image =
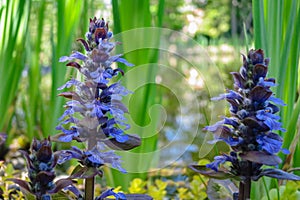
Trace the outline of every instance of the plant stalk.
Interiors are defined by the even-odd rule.
[[[239,200],[250,200],[251,184],[251,180],[252,179],[248,178],[243,182],[241,181],[239,185]]]
[[[250,200],[251,186],[251,182],[252,166],[252,162],[248,161],[247,163],[246,172],[246,178],[245,180],[240,182],[239,187],[239,200]]]
[[[85,179],[85,200],[93,200],[94,198],[94,177],[90,178]]]
[[[93,200],[94,198],[94,189],[95,177],[91,177],[93,178],[89,178],[85,179],[85,200]],[[97,145],[97,141],[92,137],[88,139],[88,149],[90,150],[95,146]]]

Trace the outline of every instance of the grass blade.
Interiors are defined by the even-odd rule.
[[[0,112],[3,116],[0,121],[0,130],[5,132],[9,132],[10,123],[10,119],[14,112],[15,104],[17,96],[17,92],[22,72],[25,66],[25,60],[26,58],[24,49],[26,45],[26,39],[28,31],[28,24],[30,12],[31,1],[23,1],[21,0],[11,1],[3,1],[3,7],[1,8],[0,31],[0,44],[2,48],[0,50],[0,77],[3,83],[0,89],[0,97],[1,101],[0,108]],[[12,135],[9,135],[9,140],[11,140]]]
[[[154,152],[157,148],[157,141],[158,137],[156,133],[157,123],[159,119],[159,111],[151,112],[151,120],[149,116],[149,108],[156,103],[158,103],[155,97],[157,96],[156,86],[153,84],[145,84],[141,89],[139,84],[140,82],[147,83],[154,83],[157,70],[155,66],[149,67],[148,63],[153,63],[157,62],[158,56],[158,50],[141,49],[137,50],[133,46],[144,48],[143,44],[151,41],[153,46],[159,44],[159,32],[153,35],[144,33],[142,29],[134,30],[130,31],[131,35],[127,34],[124,31],[136,28],[145,27],[150,27],[152,19],[150,11],[150,4],[149,0],[144,1],[130,0],[123,1],[112,0],[114,19],[114,33],[122,32],[122,36],[116,40],[123,42],[122,43],[122,47],[117,49],[117,51],[123,50],[120,53],[125,53],[125,57],[129,62],[134,63],[136,67],[129,73],[125,74],[125,78],[122,81],[127,88],[135,90],[130,100],[129,108],[131,116],[130,123],[132,127],[129,132],[138,133],[142,138],[142,145],[133,151],[137,156],[134,157],[130,154],[124,153],[120,153],[124,162],[124,168],[129,169],[136,169],[136,172],[144,172],[142,173],[130,173],[125,175],[113,170],[112,174],[114,182],[114,186],[121,185],[123,190],[127,190],[129,181],[136,177],[144,178],[147,176],[147,172],[152,163],[151,164],[153,158],[146,159],[144,155],[150,152]],[[164,5],[164,0],[159,1],[156,26],[160,26],[162,24]],[[124,71],[128,71],[128,69],[124,69]]]

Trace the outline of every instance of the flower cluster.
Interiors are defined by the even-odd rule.
[[[24,189],[35,196],[39,200],[45,200],[51,199],[51,194],[55,194],[63,189],[68,189],[76,194],[80,194],[77,190],[72,184],[72,179],[60,179],[54,183],[53,181],[56,177],[54,169],[57,163],[58,157],[52,152],[51,145],[52,147],[50,140],[48,139],[41,141],[34,139],[31,146],[31,152],[29,155],[26,151],[20,150],[24,156],[27,164],[28,174],[30,180],[31,181],[27,182],[23,180],[15,179],[7,179],[7,181],[12,181],[19,185]]]
[[[262,176],[268,176],[276,178],[298,180],[300,178],[277,169],[261,170],[262,165],[272,166],[276,166],[281,163],[281,159],[276,154],[281,150],[284,154],[289,152],[281,148],[283,140],[279,135],[273,132],[277,130],[284,131],[279,121],[280,117],[276,114],[279,110],[278,106],[284,106],[283,101],[275,97],[270,88],[276,85],[274,78],[267,78],[269,59],[265,59],[263,50],[250,50],[247,57],[243,55],[243,64],[239,72],[232,72],[234,80],[234,90],[229,90],[225,93],[211,99],[214,100],[227,100],[230,105],[230,109],[231,117],[225,117],[214,125],[205,127],[204,130],[214,133],[214,140],[209,143],[223,141],[230,145],[232,150],[229,155],[225,154],[216,156],[213,162],[205,166],[213,171],[204,170],[198,166],[192,164],[191,168],[203,174],[214,176],[218,176],[216,172],[223,173],[230,177],[238,177],[241,179],[250,178],[255,181]],[[219,168],[219,165],[226,162],[231,163],[229,171],[225,168]]]
[[[111,68],[112,63],[119,62],[129,66],[134,66],[123,58],[121,58],[122,54],[111,56],[110,53],[115,48],[116,43],[110,41],[113,34],[108,29],[108,24],[102,19],[90,19],[89,30],[86,35],[86,40],[81,38],[77,40],[82,43],[85,49],[86,54],[75,51],[69,56],[64,56],[60,58],[60,62],[70,61],[66,65],[77,69],[83,75],[83,81],[72,79],[58,89],[61,90],[74,86],[74,91],[62,92],[59,95],[72,100],[66,102],[66,110],[60,118],[60,123],[56,129],[63,132],[55,137],[62,142],[69,142],[73,140],[80,142],[87,142],[95,144],[86,151],[82,151],[74,147],[73,149],[64,151],[61,156],[61,161],[73,158],[79,159],[83,165],[98,167],[106,163],[110,164],[116,168],[121,169],[118,156],[114,155],[113,151],[107,152],[102,152],[104,146],[108,147],[115,150],[129,150],[140,145],[140,138],[135,135],[125,134],[123,131],[129,129],[129,125],[125,121],[124,114],[128,112],[127,108],[121,101],[122,97],[130,93],[129,91],[118,82],[112,84],[110,80],[119,74],[124,74],[120,68]]]

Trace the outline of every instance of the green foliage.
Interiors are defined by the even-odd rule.
[[[206,5],[204,6],[205,10],[204,13],[203,22],[198,31],[202,34],[207,35],[213,38],[219,37],[222,34],[230,30],[230,15],[227,14],[231,12],[230,11],[231,1],[227,0],[218,1],[208,0]]]
[[[148,185],[148,194],[155,199],[160,200],[162,200],[165,196],[167,193],[166,189],[167,185],[167,183],[161,180],[157,179],[156,181],[155,179],[155,184],[153,185]]]
[[[278,79],[278,85],[276,93],[276,96],[284,100],[287,106],[283,107],[280,114],[282,118],[283,126],[288,129],[286,134],[284,134],[284,142],[283,147],[288,148],[291,144],[295,135],[295,129],[297,122],[297,117],[293,117],[299,115],[299,109],[294,109],[295,105],[298,83],[297,84],[298,77],[299,55],[300,49],[299,45],[300,39],[299,35],[300,27],[300,2],[295,0],[287,1],[265,1],[253,0],[254,27],[255,45],[256,48],[262,48],[266,50],[266,56],[271,58],[270,65],[271,66],[269,76]],[[295,159],[295,167],[299,167],[300,163]]]
[[[139,178],[135,178],[135,180],[134,178],[130,184],[130,187],[128,189],[129,193],[133,194],[137,193],[135,194],[144,194],[146,193],[146,189],[145,188],[147,184],[148,183]]]
[[[0,97],[1,101],[0,106],[0,112],[2,116],[0,120],[0,131],[7,131],[10,127],[10,121],[13,114],[15,110],[15,103],[17,95],[18,87],[21,78],[22,72],[25,66],[26,52],[26,39],[28,35],[28,27],[30,12],[31,1],[15,0],[16,1],[5,0],[0,2],[0,61],[0,78],[2,82],[0,89]]]
[[[8,178],[15,178],[17,174],[18,175],[14,169],[12,164],[10,164],[4,165],[6,164],[2,161],[0,161],[0,190],[2,190],[4,199],[11,199],[8,197],[11,197],[16,200],[23,200],[24,198],[24,196],[21,191],[17,190],[14,188],[13,187],[9,188],[9,186],[12,186],[11,182],[4,181]]]
[[[145,181],[139,178],[134,178],[130,184],[130,185],[129,189],[128,187],[129,193],[134,194],[134,193],[139,194],[147,194],[154,198],[154,199],[161,200],[165,197],[167,193],[166,188],[168,184],[168,183],[163,181],[159,179],[156,179],[153,183]]]
[[[66,77],[67,70],[63,63],[58,62],[59,57],[69,54],[73,42],[75,38],[76,34],[73,34],[80,28],[78,27],[80,20],[83,6],[82,5],[83,1],[63,0],[65,1],[57,0],[53,2],[57,7],[57,20],[56,27],[52,26],[52,30],[56,30],[56,32],[52,31],[51,36],[52,58],[52,68],[51,75],[52,79],[50,101],[50,105],[46,107],[42,107],[43,111],[42,116],[42,125],[43,133],[47,135],[53,134],[53,131],[57,125],[57,120],[62,113],[63,103],[63,98],[58,98],[57,96],[59,92],[57,88],[64,84],[64,81]],[[82,20],[88,20],[87,18]],[[51,113],[51,115],[48,114]]]
[[[128,172],[136,172],[124,174],[112,169],[112,178],[106,178],[113,181],[108,184],[114,186],[121,185],[126,192],[129,182],[134,178],[146,178],[148,169],[152,166],[156,166],[157,156],[153,154],[157,148],[157,142],[158,138],[157,131],[157,126],[160,112],[156,111],[152,113],[151,118],[149,111],[150,107],[159,103],[157,96],[157,92],[155,84],[148,84],[155,82],[155,78],[157,70],[156,66],[139,68],[142,64],[157,63],[159,50],[155,49],[153,50],[144,48],[149,44],[155,47],[159,47],[160,33],[150,34],[142,29],[135,29],[138,28],[156,26],[160,27],[162,24],[162,20],[164,12],[164,0],[159,0],[154,19],[150,10],[150,0],[143,1],[137,0],[112,0],[113,7],[114,27],[114,32],[115,40],[122,42],[117,51],[124,54],[126,59],[135,65],[131,72],[125,75],[122,81],[123,85],[134,93],[130,99],[129,105],[129,110],[131,118],[130,123],[131,127],[130,131],[139,135],[142,139],[141,146],[133,150],[134,154],[126,152],[119,153],[124,161],[123,166]],[[128,68],[124,68],[124,72],[128,72]],[[139,84],[141,82],[145,83],[143,86]],[[145,154],[150,155],[146,159]],[[133,70],[137,68],[142,70]]]
[[[58,1],[54,0],[48,1],[44,0],[32,1],[15,0],[13,1],[2,1],[0,5],[1,24],[0,43],[2,47],[0,50],[0,57],[2,61],[0,64],[0,76],[3,81],[3,85],[0,89],[0,99],[1,97],[0,112],[4,115],[0,120],[0,131],[8,132],[8,144],[10,144],[13,137],[18,134],[26,134],[30,142],[34,136],[39,138],[54,134],[55,127],[57,124],[57,118],[61,115],[63,102],[62,98],[57,98],[57,92],[56,88],[62,85],[67,75],[67,69],[58,63],[58,58],[63,55],[70,53],[79,25],[81,21],[87,21],[89,16],[85,15],[82,18],[82,13],[87,13],[87,5],[91,1],[84,1],[60,0]]]
[[[291,148],[294,140],[297,140],[296,128],[300,110],[300,100],[296,98],[299,85],[298,81],[299,59],[300,46],[299,45],[300,39],[299,35],[300,27],[300,2],[296,0],[286,1],[267,1],[253,0],[253,14],[254,30],[255,48],[263,48],[266,52],[266,57],[271,57],[269,77],[274,77],[278,82],[278,86],[275,92],[277,97],[281,98],[288,105],[281,108],[280,116],[282,120],[283,126],[287,129],[287,133],[280,133],[284,138],[283,148]],[[289,155],[289,159],[285,160],[286,156],[282,154],[281,157],[285,166],[292,167],[300,167],[299,156],[300,145],[299,141],[296,147],[296,151],[291,151],[293,155]],[[260,198],[262,193],[260,192],[261,184],[253,185],[252,198]],[[275,186],[274,181],[272,185],[269,181],[265,184],[270,188]],[[295,173],[299,175],[298,172]]]
[[[166,198],[170,199],[174,199],[173,198],[182,200],[191,199],[203,200],[207,199],[206,189],[206,185],[209,179],[201,175],[195,175],[189,180],[181,181],[167,180],[163,180],[156,178],[152,181],[150,180],[146,181],[139,178],[136,178],[132,180],[128,189],[129,193],[132,194],[136,193],[139,194],[147,194],[157,200]],[[175,190],[170,189],[175,187]]]
[[[181,31],[184,26],[186,22],[186,17],[180,9],[184,6],[185,3],[184,0],[175,0],[177,1],[171,0],[165,0],[165,7],[164,14],[164,18],[162,26],[165,28],[169,28],[169,29]],[[157,5],[158,0],[155,2]]]
[[[279,191],[280,199],[278,199],[277,188],[274,188],[269,191],[269,197],[267,197],[267,195],[262,198],[262,200],[295,200],[300,199],[300,183],[298,182],[291,181],[287,181],[286,184],[279,187]]]
[[[177,189],[178,193],[179,199],[195,199],[202,200],[207,199],[206,188],[206,186],[203,180],[206,180],[207,183],[207,178],[201,175],[194,175],[193,178],[190,183],[190,187],[188,188],[180,187]]]

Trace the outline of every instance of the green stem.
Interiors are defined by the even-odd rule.
[[[94,177],[90,178],[85,179],[85,200],[93,200],[94,198]]]
[[[267,197],[268,200],[271,200],[270,197],[268,188],[264,177],[263,176],[263,181],[264,187],[266,191]]]
[[[280,200],[280,190],[278,182],[278,179],[276,179],[275,182],[277,190],[277,199]]]

